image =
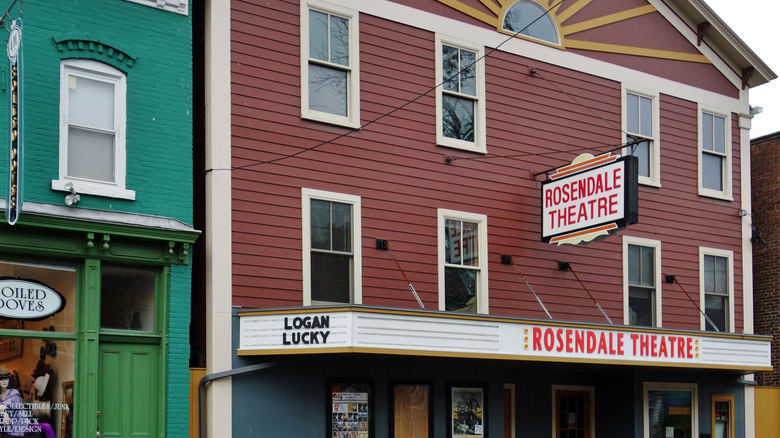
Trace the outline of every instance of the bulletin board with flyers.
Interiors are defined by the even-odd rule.
[[[372,429],[373,425],[372,416],[372,388],[370,383],[362,382],[332,382],[327,385],[330,404],[329,421],[328,429],[330,438],[373,438]]]

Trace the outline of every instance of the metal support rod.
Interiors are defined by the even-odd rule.
[[[598,155],[609,153],[618,150],[623,149],[627,147],[635,145],[647,140],[648,139],[637,139],[632,141],[631,141],[603,152]],[[557,167],[550,168],[542,171],[536,172],[531,175],[535,178],[542,174],[547,174],[563,166],[555,166]]]
[[[573,273],[575,277],[581,285],[591,299],[608,322],[612,325],[613,323],[612,321],[600,305],[595,299],[584,284],[580,279],[569,263],[568,269]]]
[[[519,269],[515,263],[512,263],[512,264],[517,272],[521,276],[528,287],[548,317],[548,318],[552,320],[553,318],[543,303],[535,292],[532,287],[523,274]]]
[[[265,363],[257,364],[215,373],[204,376],[199,383],[199,434],[200,438],[205,438],[205,408],[204,404],[205,392],[205,384],[220,379],[253,372],[273,367],[277,364],[274,362],[267,362]]]
[[[671,275],[672,278],[675,284],[676,283],[698,310],[702,314],[706,320],[713,328],[717,332],[721,332],[718,328],[714,323],[690,295],[679,282],[676,278],[676,276]]]
[[[389,246],[389,242],[384,242],[386,248],[395,262],[399,270],[402,274],[410,289],[417,301],[421,309],[425,309],[424,306],[415,289],[404,272]]]
[[[0,27],[4,27],[5,21],[6,17],[7,18],[10,11],[18,0],[13,0],[9,7],[8,7],[4,13],[0,18]]]

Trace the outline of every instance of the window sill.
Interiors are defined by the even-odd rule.
[[[77,194],[93,195],[98,196],[130,200],[135,200],[135,191],[126,189],[114,184],[94,182],[85,180],[64,178],[66,179],[52,180],[51,189],[57,191],[71,192],[64,187],[70,183]]]
[[[336,116],[331,114],[312,111],[304,111],[301,115],[302,118],[306,120],[340,126],[357,130],[361,128],[361,124],[357,121],[352,120],[346,117]]]
[[[733,196],[729,193],[725,192],[721,192],[703,188],[700,187],[698,191],[699,196],[707,197],[725,201],[733,202]]]
[[[445,147],[467,151],[477,153],[483,154],[487,154],[486,146],[481,146],[476,143],[442,137],[438,137],[437,140],[437,145],[441,147]]]

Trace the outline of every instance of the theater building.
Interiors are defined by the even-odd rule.
[[[206,174],[196,195],[196,226],[206,234],[196,245],[192,344],[195,364],[208,367],[204,404],[206,436],[451,437],[755,437],[754,372],[771,370],[771,337],[753,333],[749,90],[777,77],[701,0],[374,0],[230,1],[195,7],[195,29],[204,31],[204,55],[194,67],[204,82],[195,170]]]
[[[58,438],[112,436],[187,437],[188,420],[188,341],[191,282],[190,252],[198,233],[192,226],[192,23],[188,1],[119,0],[63,1],[28,0],[3,2],[6,58],[0,65],[0,164],[0,369],[8,370],[11,389],[7,394],[0,378],[1,435]]]

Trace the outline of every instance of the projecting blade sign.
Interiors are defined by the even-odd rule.
[[[542,241],[559,244],[574,244],[587,243],[607,236],[638,221],[638,169],[637,158],[633,156],[622,157],[618,154],[608,153],[593,157],[591,154],[583,154],[574,159],[570,165],[556,169],[542,185]]]

